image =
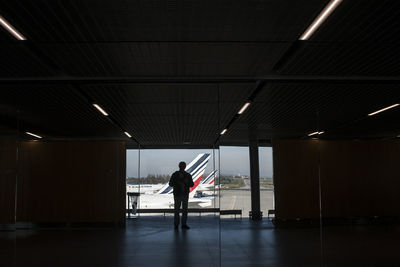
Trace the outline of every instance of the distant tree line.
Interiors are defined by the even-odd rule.
[[[245,185],[243,178],[241,178],[233,176],[220,176],[220,185],[221,183],[224,187],[225,188],[235,188],[244,187]]]
[[[129,177],[125,180],[131,184],[158,184],[162,183],[163,184],[169,182],[170,176],[171,175],[148,174],[146,177],[139,178],[133,177]]]

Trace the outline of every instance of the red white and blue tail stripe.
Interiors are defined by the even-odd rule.
[[[202,178],[208,162],[210,158],[210,154],[204,153],[202,153],[197,156],[194,160],[187,165],[185,171],[191,174],[194,184],[194,186],[190,188],[190,193],[194,192],[198,185],[199,185]],[[173,188],[167,184],[162,187],[157,193],[158,194],[172,194],[173,192]]]
[[[215,181],[215,175],[217,171],[218,170],[215,170],[213,171],[203,180],[201,184],[204,185],[212,185]]]

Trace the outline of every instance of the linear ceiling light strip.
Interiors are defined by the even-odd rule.
[[[95,103],[91,104],[101,113],[105,116],[107,116],[108,118],[109,115],[101,106]],[[123,131],[126,136],[130,138],[132,138],[132,137],[127,131]],[[111,121],[116,125],[121,128],[121,126],[110,118]]]
[[[36,134],[30,132],[26,132],[26,134],[27,134],[34,137],[41,139],[43,137]]]
[[[245,110],[250,106],[251,102],[246,102],[239,111],[238,113],[240,116],[243,112],[244,113]]]
[[[102,108],[97,104],[93,104],[94,107],[105,116],[106,116],[110,115]]]
[[[299,40],[308,40],[313,34],[323,23],[329,16],[340,4],[343,0],[331,0],[328,4],[321,12],[303,34],[300,36]]]
[[[319,131],[321,132],[316,131],[318,132],[313,132],[307,135],[309,136],[320,135],[324,133],[324,131]]]
[[[368,115],[368,116],[372,116],[382,112],[396,107],[400,105],[400,104],[395,104],[390,106],[389,106],[385,108],[379,110],[371,113],[369,114]]]
[[[17,39],[23,41],[21,40],[26,40],[26,37],[23,35],[15,28],[3,17],[0,14],[0,25],[5,29],[12,35]]]

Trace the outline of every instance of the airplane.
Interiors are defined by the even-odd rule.
[[[214,170],[203,180],[199,186],[198,190],[207,190],[214,189],[215,179],[216,174],[218,170]]]
[[[165,188],[163,189],[168,188],[167,184],[144,184],[136,185],[127,184],[126,186],[127,192],[139,192],[142,194],[152,194],[156,193],[162,189],[160,188]],[[198,187],[199,192],[200,191],[209,191],[214,189],[215,177],[217,170],[214,170],[204,179],[201,182]]]
[[[204,153],[198,155],[195,159],[186,166],[185,170],[192,175],[194,186],[190,188],[189,199],[189,203],[195,203],[202,207],[210,206],[212,201],[213,197],[196,197],[196,192],[201,181],[208,162],[210,158],[210,154]],[[139,208],[171,208],[174,206],[173,189],[167,182],[157,193],[151,194],[138,194],[138,203]]]
[[[161,184],[144,184],[136,185],[138,184],[131,185],[133,184],[127,184],[126,187],[126,191],[129,192],[139,192],[142,194],[153,194],[160,190],[164,185],[164,184],[159,183]]]
[[[136,185],[138,184],[131,185],[133,184],[127,184],[126,187],[126,192],[140,192],[140,194],[154,194],[161,190],[161,188],[166,188],[166,184],[160,184],[162,183],[158,184],[144,184]],[[208,195],[216,189],[218,189],[218,186],[214,186],[215,182],[215,175],[217,171],[218,170],[214,170],[204,179],[201,182],[198,186],[198,192],[206,193]]]
[[[216,174],[218,170],[214,170],[204,179],[198,187],[197,195],[194,197],[201,198],[209,196],[214,196],[218,193],[215,192],[219,189],[217,184],[217,186],[216,187],[215,182]]]

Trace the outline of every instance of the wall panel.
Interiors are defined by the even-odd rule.
[[[318,142],[314,140],[301,141],[289,140],[276,140],[273,144],[274,183],[275,189],[275,202],[276,218],[281,219],[288,219],[305,218],[310,219],[319,218],[318,158]]]
[[[13,224],[15,221],[15,195],[16,181],[17,145],[16,141],[9,141],[1,140],[0,143],[0,224]]]
[[[276,215],[277,219],[309,218],[314,219],[319,218],[319,178],[318,171],[320,171],[322,217],[327,218],[383,216],[400,216],[400,141],[396,140],[374,141],[332,141],[302,140],[298,141],[288,140],[279,140],[273,143],[274,151],[274,176],[276,200]]]
[[[57,141],[55,142],[22,142],[20,146],[17,209],[17,221],[36,222],[125,222],[125,167],[126,163],[125,156],[125,142],[113,141]]]
[[[321,173],[322,195],[322,213],[324,217],[377,216],[400,216],[400,194],[398,194],[400,187],[400,142],[396,141],[331,141],[329,142],[321,142]]]

